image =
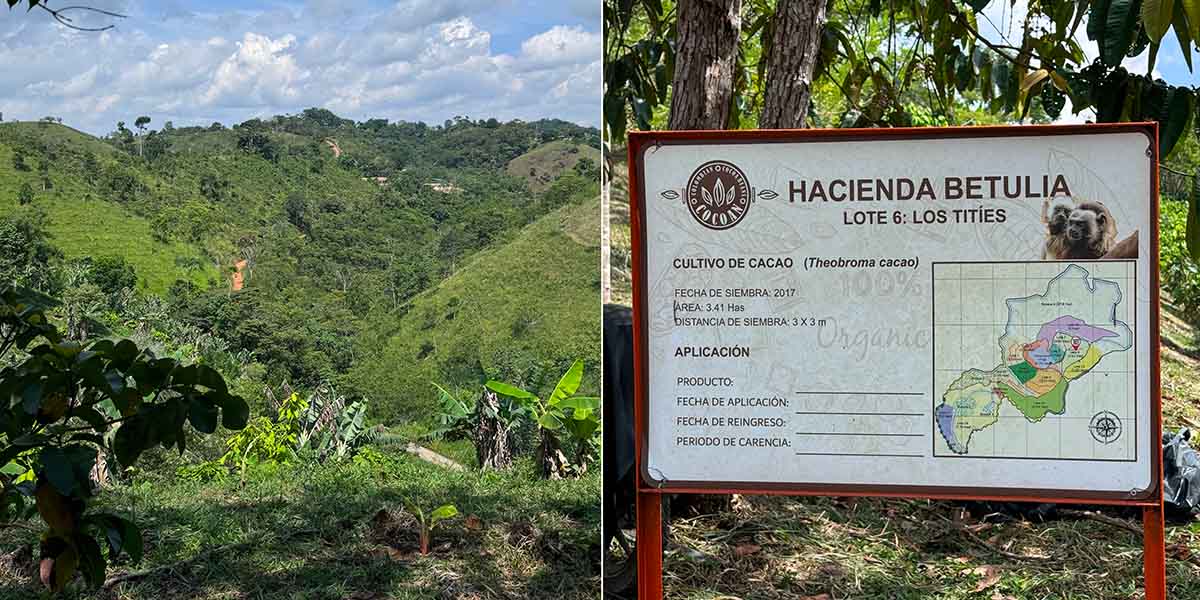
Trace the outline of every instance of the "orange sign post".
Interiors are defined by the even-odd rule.
[[[633,262],[638,591],[642,600],[663,598],[662,500],[668,494],[765,494],[1042,502],[1134,506],[1143,509],[1146,599],[1166,599],[1162,480],[1159,324],[1157,125],[1150,123],[1100,125],[809,130],[633,132],[628,144]]]

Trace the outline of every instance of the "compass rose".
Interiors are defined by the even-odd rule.
[[[1107,444],[1114,442],[1121,436],[1121,421],[1114,413],[1107,411],[1102,411],[1095,414],[1092,418],[1088,427],[1094,439],[1100,443]]]

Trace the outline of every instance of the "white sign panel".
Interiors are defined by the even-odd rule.
[[[1136,498],[1155,488],[1155,405],[1151,392],[1155,249],[1153,128],[1008,128],[974,137],[967,133],[841,138],[812,134],[770,138],[646,136],[635,149],[635,175],[640,197],[641,257],[647,401],[644,476],[656,485],[892,489],[958,488],[1014,495],[1060,492],[1066,496]]]

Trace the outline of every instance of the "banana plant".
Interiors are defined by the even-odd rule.
[[[438,392],[439,411],[435,417],[437,424],[436,429],[430,433],[430,437],[451,439],[469,436],[475,426],[476,410],[476,403],[473,398],[460,394],[456,395],[437,383],[431,381],[431,384]]]
[[[515,399],[530,410],[540,432],[539,460],[545,478],[557,477],[567,472],[569,466],[561,451],[561,438],[565,438],[575,446],[575,465],[577,472],[586,468],[586,461],[593,439],[600,426],[598,397],[577,395],[583,375],[583,362],[577,359],[561,378],[551,394],[544,399],[531,392],[507,383],[491,380],[486,383],[486,387],[499,394]]]
[[[453,518],[458,515],[458,509],[452,504],[445,504],[434,509],[427,514],[414,502],[410,500],[405,500],[406,509],[417,518],[420,527],[419,538],[420,552],[423,556],[429,554],[433,530],[439,522]]]

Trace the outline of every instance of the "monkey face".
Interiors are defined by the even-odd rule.
[[[1050,234],[1055,236],[1060,235],[1067,230],[1069,220],[1072,210],[1069,206],[1061,204],[1054,206],[1051,215],[1049,219],[1048,228]]]
[[[1081,246],[1088,245],[1099,238],[1105,226],[1105,215],[1088,209],[1076,208],[1070,212],[1067,222],[1067,237],[1071,244]]]

